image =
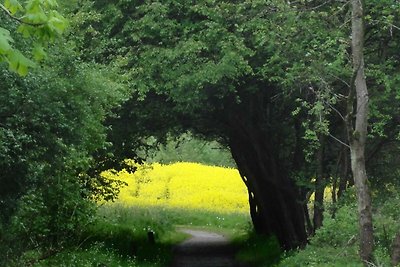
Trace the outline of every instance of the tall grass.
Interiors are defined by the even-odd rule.
[[[136,266],[144,267],[151,266],[157,267],[167,266],[172,257],[171,252],[174,245],[186,239],[187,235],[179,231],[179,227],[204,228],[222,233],[229,237],[236,237],[241,236],[243,240],[251,227],[249,216],[244,213],[220,213],[206,210],[180,209],[157,206],[143,207],[129,206],[116,204],[104,205],[98,208],[98,220],[90,226],[82,238],[81,244],[77,247],[63,252],[47,260],[40,262],[37,266]],[[150,242],[147,235],[150,230],[155,233],[155,245]]]
[[[134,175],[124,171],[118,173],[106,172],[104,175],[127,182],[128,186],[122,189],[119,199],[114,203],[104,203],[98,207],[97,219],[87,230],[82,237],[81,243],[77,247],[64,251],[56,256],[40,262],[37,266],[153,266],[158,267],[167,266],[171,258],[172,247],[185,239],[187,235],[179,231],[179,227],[205,228],[223,233],[229,237],[244,240],[251,227],[250,218],[248,212],[247,191],[236,169],[208,166],[192,163],[177,163],[168,165],[153,164],[140,167]],[[148,239],[148,232],[154,233],[155,243]]]

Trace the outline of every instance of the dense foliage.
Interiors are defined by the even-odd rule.
[[[212,141],[200,139],[189,132],[178,136],[168,135],[165,139],[163,143],[153,137],[152,137],[147,140],[148,148],[138,152],[140,157],[146,158],[146,162],[156,162],[165,164],[184,161],[201,163],[207,165],[214,165],[224,167],[236,167],[228,148],[222,144],[216,141]]]
[[[283,248],[290,249],[305,246],[310,235],[312,253],[318,253],[317,247],[330,240],[340,247],[353,231],[353,217],[343,217],[345,212],[355,212],[352,202],[343,197],[354,182],[350,170],[349,136],[354,137],[345,121],[353,123],[351,93],[353,82],[351,39],[351,10],[348,1],[301,0],[297,1],[190,1],[86,0],[61,3],[51,0],[31,0],[27,1],[5,0],[0,7],[0,227],[0,253],[6,262],[29,250],[35,259],[56,252],[68,243],[79,239],[79,235],[92,220],[95,201],[114,200],[124,182],[115,178],[116,171],[108,177],[100,175],[104,169],[120,168],[124,158],[132,158],[138,161],[148,156],[155,145],[162,149],[150,160],[169,162],[180,160],[193,160],[224,165],[236,165],[247,187],[253,225],[258,234],[275,235]],[[365,38],[364,43],[365,71],[370,101],[369,123],[365,159],[374,201],[376,218],[394,225],[398,218],[391,214],[397,205],[384,196],[395,196],[398,191],[400,166],[397,154],[399,148],[400,48],[400,2],[393,0],[369,0],[365,3]],[[396,230],[394,226],[383,234],[377,230],[376,263],[383,254],[387,263],[391,240]],[[216,147],[229,149],[235,162],[231,163],[227,154],[210,153]],[[324,190],[329,185],[332,204],[324,203]],[[333,237],[330,233],[340,231],[339,224],[343,224],[343,235]],[[325,263],[333,259],[323,259],[309,264]],[[68,18],[70,27],[67,33],[64,16]],[[130,173],[137,168],[125,165]],[[64,17],[56,11],[62,9]]]
[[[93,156],[97,150],[103,150],[110,145],[106,142],[107,129],[101,124],[111,111],[124,97],[126,90],[122,85],[115,82],[112,72],[104,70],[101,66],[79,62],[72,50],[65,46],[52,49],[52,55],[47,63],[23,78],[7,70],[5,64],[0,64],[0,119],[0,166],[2,170],[0,176],[0,216],[1,262],[13,259],[21,252],[32,249],[43,251],[55,251],[67,243],[74,242],[81,231],[92,219],[94,208],[89,199],[92,198],[93,189],[101,187],[96,180],[85,175],[93,163]]]
[[[240,172],[244,176],[251,196],[250,203],[254,225],[258,232],[277,235],[283,247],[294,247],[305,243],[304,223],[303,218],[308,216],[305,204],[310,193],[314,190],[316,195],[312,221],[306,221],[310,234],[323,224],[323,189],[329,182],[333,184],[334,202],[353,182],[350,171],[346,117],[352,119],[347,106],[347,97],[352,87],[352,66],[350,43],[351,10],[349,4],[340,2],[300,1],[295,3],[276,1],[246,1],[240,2],[210,1],[197,3],[169,1],[159,2],[115,1],[106,3],[96,2],[88,8],[97,20],[84,24],[92,26],[92,34],[104,33],[108,39],[90,39],[88,34],[79,45],[89,59],[101,62],[116,62],[128,71],[138,102],[133,98],[124,105],[121,120],[112,122],[116,129],[130,121],[135,122],[137,131],[124,131],[125,135],[117,135],[120,142],[153,132],[157,135],[178,130],[182,128],[229,145]],[[398,56],[395,50],[398,45],[399,32],[396,23],[400,14],[397,1],[367,1],[365,7],[366,38],[364,47],[368,87],[371,91],[370,135],[367,150],[368,171],[375,173],[378,169],[370,167],[379,164],[382,171],[390,165],[375,155],[386,151],[388,143],[398,145],[395,136],[398,130],[396,120],[396,104],[385,102],[386,95],[392,99],[398,95]],[[139,111],[147,110],[147,116],[138,115]],[[278,209],[269,206],[274,201]],[[154,109],[162,111],[154,116]]]

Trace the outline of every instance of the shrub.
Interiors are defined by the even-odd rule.
[[[318,246],[345,247],[357,242],[358,238],[358,224],[357,209],[355,205],[352,205],[345,205],[337,210],[335,218],[332,218],[329,214],[325,214],[325,218],[322,227],[316,231],[315,236],[311,240],[311,244]]]
[[[7,71],[4,65],[0,65],[0,115],[2,119],[0,127],[0,222],[7,231],[1,238],[0,251],[0,265],[4,266],[9,259],[17,258],[26,250],[37,250],[39,254],[50,248],[59,247],[76,240],[84,225],[90,221],[93,214],[93,208],[85,198],[84,185],[79,183],[79,179],[90,167],[93,162],[92,154],[110,145],[106,141],[107,128],[103,124],[104,119],[122,99],[123,86],[112,81],[110,71],[106,74],[98,65],[79,62],[69,47],[54,47],[55,56],[46,64],[22,78]]]
[[[358,236],[359,232],[358,223],[358,213],[354,198],[354,190],[350,189],[346,194],[339,205],[335,218],[330,217],[327,213],[325,216],[323,227],[316,231],[315,236],[311,238],[310,243],[305,249],[287,254],[285,258],[278,266],[363,266],[358,255]],[[374,199],[375,206],[373,213],[374,235],[375,239],[374,262],[375,266],[390,266],[390,259],[391,245],[394,238],[400,227],[398,224],[399,218],[400,198],[396,190],[391,194],[384,194],[386,195],[375,194]]]

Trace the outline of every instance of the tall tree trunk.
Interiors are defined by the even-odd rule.
[[[317,152],[317,172],[315,184],[314,205],[314,212],[313,221],[314,227],[313,231],[315,234],[315,230],[321,227],[323,222],[324,202],[324,191],[325,187],[324,174],[324,152],[325,138],[322,134],[319,136],[320,146]]]
[[[400,260],[400,233],[398,233],[395,238],[393,242],[392,249],[391,260],[392,266],[397,266],[399,264]]]
[[[239,118],[234,118],[234,124],[237,128],[231,133],[230,140],[230,146],[233,157],[237,164],[240,173],[249,191],[250,209],[251,215],[256,232],[260,234],[271,235],[275,235],[279,241],[282,249],[292,249],[304,246],[307,241],[307,235],[305,230],[304,213],[300,197],[293,182],[286,175],[284,171],[280,170],[276,158],[276,151],[272,151],[271,147],[267,139],[260,130],[249,123],[244,122]]]
[[[341,145],[341,154],[339,182],[337,196],[338,199],[340,199],[347,188],[350,184],[354,184],[353,179],[350,177],[349,172],[350,170],[349,165],[349,157],[350,153],[349,148],[343,145]],[[344,139],[348,140],[348,135],[347,126],[345,122],[344,129],[345,133],[343,133],[344,137]]]
[[[364,263],[370,262],[372,258],[373,246],[374,244],[370,193],[367,181],[367,177],[365,165],[365,146],[367,135],[368,101],[368,92],[364,72],[363,41],[364,43],[364,25],[363,18],[364,16],[362,0],[351,0],[352,8],[352,46],[353,68],[354,73],[348,100],[347,124],[350,146],[351,166],[357,193],[360,234],[360,256]],[[356,96],[356,110],[353,109],[354,101]],[[353,116],[355,116],[355,122],[353,127]]]
[[[349,151],[348,147],[342,146],[342,153],[343,153],[340,166],[339,185],[337,194],[337,198],[340,199],[343,195],[349,184],[353,182],[349,181],[350,178],[349,175]]]
[[[295,143],[293,151],[292,166],[294,172],[300,170],[305,163],[303,152],[303,148],[301,142],[303,138],[303,134],[301,130],[302,120],[299,118],[295,118],[293,127],[294,133],[295,138],[294,139]],[[300,198],[302,202],[303,211],[305,219],[307,235],[313,235],[313,226],[307,204],[309,200],[310,194],[310,190],[305,187],[300,187],[299,190]]]

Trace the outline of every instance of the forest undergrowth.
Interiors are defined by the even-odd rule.
[[[310,239],[306,249],[282,253],[275,238],[259,236],[253,233],[250,217],[247,211],[247,194],[240,177],[235,169],[180,162],[166,165],[154,164],[141,166],[133,175],[127,171],[103,173],[110,179],[120,179],[128,184],[121,189],[119,197],[114,203],[99,203],[96,219],[83,233],[79,244],[33,264],[35,266],[152,266],[156,267],[168,266],[172,256],[172,247],[188,237],[179,231],[180,227],[209,230],[222,233],[230,238],[234,246],[238,247],[237,258],[254,266],[364,266],[358,257],[357,212],[354,200],[356,194],[350,189],[339,203],[333,204],[327,197],[324,224]],[[379,202],[378,208],[374,210],[375,214],[376,241],[375,260],[370,266],[390,266],[390,257],[391,241],[398,230],[398,216],[397,211],[400,206],[400,199],[395,192],[388,191],[385,197],[375,194],[375,202]],[[24,261],[34,256],[27,253]],[[154,236],[154,240],[149,237],[149,233]]]

